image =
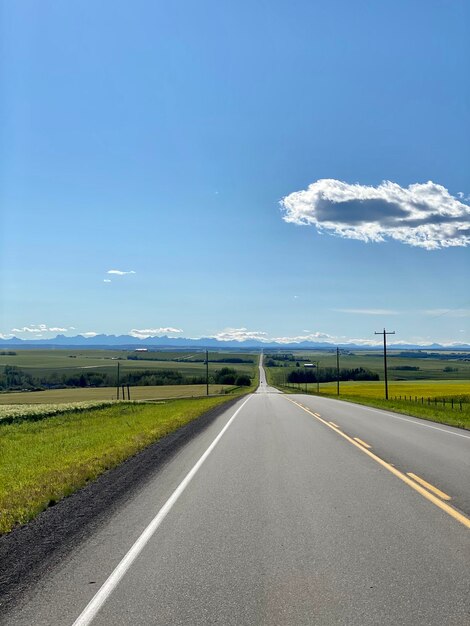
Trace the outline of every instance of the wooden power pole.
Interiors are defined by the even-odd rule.
[[[339,349],[337,346],[336,351],[336,355],[337,375],[337,394],[339,397],[340,393],[340,377],[339,358]]]
[[[376,335],[380,334],[381,335],[383,334],[384,359],[384,370],[385,392],[385,399],[388,400],[388,388],[387,365],[387,352],[386,339],[386,335],[393,334],[395,334],[395,331],[387,332],[384,327],[383,331],[379,332],[375,332]]]

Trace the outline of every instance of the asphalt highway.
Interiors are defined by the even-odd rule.
[[[125,625],[330,625],[470,625],[470,433],[361,406],[304,395],[285,395],[268,386],[261,368],[259,390],[231,407],[188,443],[132,495],[119,510],[38,583],[2,622],[13,626],[26,625],[114,626]]]

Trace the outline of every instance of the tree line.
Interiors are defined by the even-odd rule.
[[[87,370],[80,372],[68,373],[56,371],[45,374],[34,375],[15,366],[5,366],[4,371],[0,373],[0,390],[5,391],[30,390],[39,390],[74,387],[111,387],[117,385],[116,372],[108,372]],[[121,371],[119,383],[134,386],[152,386],[173,385],[206,384],[206,375],[192,376],[184,376],[180,371],[171,369],[153,370]],[[213,373],[209,377],[209,383],[243,386],[248,386],[252,383],[250,377],[231,368],[226,367]]]
[[[328,382],[336,381],[338,378],[338,373],[336,368],[331,368],[328,367],[319,369],[306,369],[297,368],[289,373],[287,377],[287,382],[292,383],[305,383]],[[360,367],[358,368],[343,368],[339,370],[339,377],[340,381],[374,381],[379,380],[379,374],[364,368]]]

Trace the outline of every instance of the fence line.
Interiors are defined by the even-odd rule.
[[[463,405],[468,403],[463,401],[459,399],[449,398],[444,398],[433,397],[435,398],[420,396],[422,397],[415,396],[399,395],[392,398],[397,401],[405,401],[417,403],[426,404],[429,406],[433,405],[437,408],[442,403],[443,408],[450,407],[452,410],[458,408],[461,412],[463,409]]]

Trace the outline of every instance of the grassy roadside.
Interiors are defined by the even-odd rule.
[[[345,396],[341,395],[338,399],[353,403],[365,405],[411,416],[465,429],[470,429],[470,409],[469,404],[463,405],[465,409],[461,411],[457,410],[452,410],[448,408],[429,406],[402,400],[389,400],[356,396]],[[323,396],[326,397],[334,397],[332,396]]]
[[[359,383],[356,383],[357,392],[353,394],[343,393],[338,397],[335,393],[336,386],[331,385],[327,387],[323,383],[324,393],[317,394],[313,391],[314,385],[309,386],[308,394],[331,398],[369,406],[444,424],[470,430],[470,402],[462,403],[462,412],[457,408],[452,410],[449,403],[445,408],[441,405],[423,404],[407,400],[392,399],[386,400],[376,396],[376,386],[365,383],[361,386],[365,393],[361,396]],[[269,368],[266,368],[268,382],[285,393],[305,393],[304,386],[298,389],[277,384],[270,379]],[[435,396],[441,393],[438,380],[434,386],[436,390]],[[425,393],[430,393],[428,388]],[[346,384],[342,384],[343,390]],[[366,395],[367,391],[371,395]]]
[[[0,533],[8,532],[18,525],[25,523],[56,502],[77,490],[106,470],[115,466],[152,443],[183,426],[208,411],[252,390],[251,386],[227,396],[163,401],[156,404],[132,403],[121,403],[77,413],[66,413],[50,417],[41,421],[27,421],[0,425]]]

